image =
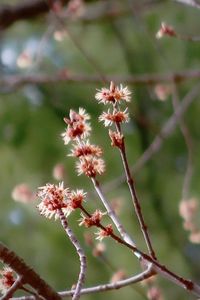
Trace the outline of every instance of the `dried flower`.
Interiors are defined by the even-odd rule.
[[[162,21],[161,26],[159,30],[156,34],[156,38],[159,39],[163,37],[165,35],[172,36],[176,36],[176,33],[174,29],[172,29],[174,28],[170,26],[163,22]]]
[[[14,276],[14,271],[9,267],[4,267],[3,270],[0,271],[0,292],[4,295],[11,286],[15,283],[16,279],[15,274]]]
[[[49,183],[42,187],[39,187],[38,197],[41,199],[41,202],[37,207],[41,215],[43,215],[47,218],[51,218],[54,216],[56,220],[58,217],[58,211],[62,209],[64,214],[67,215],[69,214],[68,205],[67,201],[70,195],[69,189],[68,188],[64,188],[63,182],[58,184],[60,185],[49,184]]]
[[[86,121],[90,119],[90,117],[85,111],[83,108],[79,108],[79,112],[78,113],[72,110],[70,110],[69,119],[68,118],[64,118],[65,123],[68,125],[68,126],[64,133],[61,134],[65,144],[67,144],[72,140],[74,140],[78,138],[84,138],[88,136],[90,134],[91,128],[90,124],[86,122]]]
[[[101,156],[103,151],[102,150],[99,146],[90,144],[91,143],[87,140],[86,142],[84,141],[83,140],[81,144],[77,144],[73,145],[73,149],[72,149],[70,154],[68,156],[80,157],[82,156],[93,155],[98,157]]]
[[[121,133],[110,130],[109,131],[109,135],[111,139],[111,145],[114,146],[119,147],[117,148],[122,148],[123,144],[124,137],[122,133],[121,135]]]
[[[98,91],[95,96],[96,100],[100,103],[102,102],[103,104],[119,102],[119,101],[123,101],[130,102],[131,98],[130,96],[131,94],[127,87],[123,87],[121,84],[119,88],[117,85],[116,87],[112,81],[110,84],[110,88],[103,88],[99,90],[96,91]]]
[[[76,167],[78,174],[79,175],[84,174],[89,177],[94,177],[98,174],[101,175],[105,170],[105,164],[104,160],[90,155],[90,156],[81,157],[79,161],[77,162]]]
[[[16,185],[13,190],[12,193],[12,197],[15,201],[23,203],[29,203],[34,200],[35,200],[35,196],[33,192],[31,191],[30,186],[25,183],[21,183],[23,184]]]
[[[105,237],[109,236],[113,234],[113,229],[111,224],[108,225],[104,228],[106,229],[101,229],[95,234],[97,235],[96,239],[102,241],[104,237]]]
[[[124,111],[120,111],[114,110],[111,114],[109,109],[108,112],[103,112],[99,117],[99,121],[103,121],[106,127],[112,125],[113,123],[117,123],[128,122],[129,120],[129,116],[127,112],[128,110],[128,108],[127,107]]]

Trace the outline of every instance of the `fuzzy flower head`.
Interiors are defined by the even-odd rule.
[[[130,102],[131,98],[130,96],[131,94],[127,87],[123,87],[121,83],[119,87],[118,88],[112,81],[110,84],[110,88],[103,88],[99,90],[97,90],[97,92],[95,96],[96,100],[100,103],[106,104],[109,103],[114,103],[122,101]]]
[[[121,149],[123,145],[124,139],[124,138],[123,134],[120,133],[115,131],[109,130],[109,135],[111,139],[111,146],[120,148]]]
[[[79,221],[79,226],[82,226],[83,225],[88,228],[92,226],[99,226],[100,223],[102,218],[106,213],[102,213],[100,210],[96,210],[90,217],[86,216],[85,215],[81,213],[81,219]]]
[[[115,110],[111,113],[109,109],[107,112],[103,112],[99,117],[99,121],[105,122],[104,123],[105,127],[112,125],[114,123],[119,123],[128,122],[129,120],[128,109],[127,107],[124,111],[116,110]]]
[[[82,190],[78,190],[78,189],[75,191],[71,191],[68,199],[68,210],[71,211],[75,210],[76,209],[81,207],[86,197],[86,193]]]
[[[104,238],[109,236],[113,234],[113,229],[111,224],[108,225],[104,228],[106,229],[101,229],[95,234],[97,235],[96,239],[102,241]]]
[[[8,290],[15,282],[16,281],[16,277],[13,270],[9,267],[4,267],[3,270],[0,271],[0,292],[4,295]]]
[[[38,196],[41,200],[40,204],[37,207],[41,215],[43,215],[47,218],[51,218],[54,216],[56,220],[58,217],[58,211],[61,210],[63,211],[65,215],[69,214],[67,201],[70,195],[69,189],[68,188],[64,188],[63,182],[58,184],[60,185],[49,184],[49,183],[44,186],[39,188]]]
[[[96,156],[98,157],[102,155],[102,150],[99,146],[90,144],[91,143],[87,140],[88,141],[82,141],[82,143],[81,144],[77,144],[73,145],[73,147],[70,154],[67,156],[79,157],[91,155]]]
[[[174,29],[172,29],[174,28],[170,26],[163,22],[162,21],[161,26],[157,33],[156,34],[156,38],[159,39],[166,35],[171,36],[176,36],[176,33]]]
[[[91,130],[91,127],[89,123],[87,122],[90,118],[90,117],[85,111],[83,108],[79,108],[79,112],[78,113],[73,110],[70,110],[69,116],[69,120],[68,118],[64,118],[65,123],[68,125],[64,133],[61,134],[65,144],[67,144],[72,140],[74,140],[78,138],[84,138],[88,136]]]
[[[89,155],[90,156],[81,157],[77,163],[76,165],[76,169],[78,173],[78,175],[84,174],[89,177],[94,177],[98,174],[100,175],[104,173],[105,169],[105,163],[103,159],[97,158],[93,156]]]

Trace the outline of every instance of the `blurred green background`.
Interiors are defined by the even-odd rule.
[[[87,178],[77,176],[74,170],[75,159],[66,157],[71,148],[64,145],[60,136],[65,127],[63,119],[69,112],[70,108],[84,107],[91,115],[93,128],[92,141],[102,146],[104,150],[107,172],[99,179],[104,185],[122,174],[122,166],[117,151],[111,148],[106,129],[98,121],[98,116],[104,108],[95,101],[94,96],[97,88],[103,87],[105,83],[71,82],[64,81],[59,83],[35,84],[26,83],[20,86],[0,85],[0,197],[1,205],[0,216],[1,240],[18,254],[57,290],[69,289],[76,281],[79,269],[79,263],[76,253],[65,235],[59,222],[50,221],[40,216],[36,208],[37,200],[27,204],[14,201],[11,196],[14,186],[23,183],[28,184],[34,193],[41,186],[48,182],[56,182],[52,174],[54,166],[59,163],[65,166],[65,184],[73,188],[82,188],[91,193],[86,207],[92,210],[101,206],[97,197],[92,192],[92,186]],[[147,1],[87,1],[80,15],[67,20],[61,27],[53,13],[36,19],[17,22],[7,29],[0,32],[0,77],[19,75],[55,74],[59,71],[65,69],[73,74],[98,75],[137,75],[147,73],[161,73],[199,68],[200,44],[167,37],[157,41],[155,35],[163,20],[172,25],[178,32],[194,36],[199,34],[199,10],[170,1]],[[170,268],[183,276],[188,277],[200,282],[200,245],[189,242],[188,234],[182,227],[182,221],[178,211],[188,154],[184,139],[178,126],[166,141],[160,151],[137,173],[135,180],[144,215],[158,258]],[[173,112],[172,98],[170,94],[165,101],[160,101],[154,91],[155,86],[128,84],[134,98],[129,105],[131,120],[124,128],[130,165],[135,163]],[[85,286],[95,285],[109,281],[115,270],[124,269],[127,276],[135,274],[141,269],[138,262],[130,252],[109,239],[105,240],[106,250],[104,254],[109,263],[92,255],[92,248],[86,244],[84,237],[85,232],[94,233],[93,229],[86,230],[78,226],[79,213],[75,212],[69,219],[69,223],[79,238],[88,256],[88,268]],[[140,247],[146,251],[142,236],[137,223],[128,191],[125,183],[113,187],[107,194],[109,201],[116,201],[120,207],[119,215],[124,225]],[[194,170],[189,193],[191,197],[198,197],[200,192],[199,177],[200,162],[199,155],[200,145],[199,141],[200,135],[199,126],[200,104],[198,96],[185,114],[184,118],[193,140],[193,162]],[[110,292],[83,296],[82,299],[148,299],[145,295],[146,288],[137,285],[137,292],[133,286]],[[158,283],[165,299],[195,299],[183,290],[164,279],[159,278]],[[190,80],[178,85],[177,89],[181,99],[198,81]],[[102,17],[112,8],[120,12],[117,17]],[[12,5],[18,1],[5,1]],[[6,2],[0,0],[0,6]]]

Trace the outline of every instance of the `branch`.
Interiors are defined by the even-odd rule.
[[[5,76],[0,78],[0,88],[5,89],[14,88],[18,88],[26,84],[54,84],[63,82],[76,83],[92,83],[97,84],[103,81],[102,80],[101,76],[96,75],[78,74],[73,74],[67,70],[61,70],[54,74],[50,75],[46,74],[19,75],[15,75]],[[104,80],[110,83],[112,80],[117,83],[123,82],[126,84],[141,85],[145,84],[152,85],[163,82],[167,83],[180,83],[187,80],[196,79],[200,79],[200,69],[198,70],[186,70],[178,72],[174,72],[159,74],[155,74],[129,75],[113,75],[105,76]]]
[[[117,229],[124,241],[130,244],[135,247],[135,244],[133,240],[128,234],[121,223],[111,206],[105,197],[102,191],[99,183],[96,178],[91,178],[91,180],[95,189],[95,190],[103,204],[106,209],[109,216],[115,225]],[[140,258],[140,254],[136,251],[133,253],[139,258]]]
[[[182,3],[182,4],[194,7],[195,8],[200,9],[200,2],[196,0],[173,0],[176,2]]]
[[[24,20],[29,19],[27,20],[33,19],[41,15],[49,12],[51,8],[51,3],[52,3],[56,0],[51,0],[47,1],[43,0],[33,0],[31,1],[27,1],[14,5],[1,5],[0,8],[0,30],[6,29],[12,25],[16,22],[20,20]],[[69,0],[63,0],[62,3],[65,4],[69,2]]]
[[[33,287],[37,291],[39,295],[43,296],[45,299],[60,300],[61,298],[58,293],[53,290],[33,269],[26,265],[26,264],[23,259],[18,256],[12,251],[7,248],[4,244],[0,242],[0,260],[4,263],[11,267],[21,278],[22,276],[23,283],[26,283]]]
[[[79,242],[75,236],[72,230],[69,228],[67,220],[62,210],[60,209],[58,212],[61,223],[71,242],[75,248],[79,256],[80,262],[80,271],[78,281],[76,285],[76,287],[74,291],[72,300],[78,300],[80,297],[81,289],[83,285],[85,280],[86,266],[86,257],[84,252]]]
[[[177,125],[177,124],[182,116],[187,110],[192,103],[199,94],[200,90],[200,86],[198,85],[197,85],[190,91],[186,95],[178,106],[176,110],[169,119],[165,122],[158,135],[157,134],[153,141],[146,150],[139,158],[136,162],[131,168],[131,172],[137,173],[135,172],[137,172],[151,159],[153,155],[159,151],[163,144],[163,143],[168,136],[173,132]],[[103,189],[105,193],[105,191],[107,192],[118,186],[126,180],[125,176],[123,175],[111,181],[107,184],[104,184]]]

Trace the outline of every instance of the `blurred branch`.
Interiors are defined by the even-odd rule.
[[[183,137],[184,138],[188,154],[186,169],[184,179],[182,190],[182,199],[186,199],[189,197],[190,183],[192,178],[193,170],[193,143],[189,128],[188,127],[185,122],[183,117],[182,116],[178,118],[178,120],[179,126],[182,133]],[[172,99],[174,110],[175,115],[176,113],[176,111],[180,102],[178,92],[175,85],[174,84]]]
[[[33,287],[38,293],[40,295],[44,297],[45,299],[60,300],[61,298],[58,293],[53,290],[33,269],[26,265],[26,264],[23,260],[23,259],[18,256],[12,251],[6,247],[3,243],[0,242],[0,260],[4,263],[11,267],[21,278],[24,284],[26,283]]]
[[[34,18],[38,16],[49,12],[51,8],[51,5],[57,0],[47,0],[49,1],[41,0],[35,0],[33,1],[24,1],[15,5],[1,5],[0,8],[0,30],[5,29],[9,27],[15,23],[16,21],[29,19],[29,20]],[[65,4],[69,2],[69,0],[63,0],[58,2]]]
[[[177,2],[190,6],[200,9],[200,2],[196,0],[175,0],[173,1]]]
[[[62,70],[54,74],[50,75],[44,74],[16,75],[12,75],[6,76],[0,78],[0,89],[13,89],[18,88],[26,84],[48,84],[64,82],[77,83],[92,83],[97,84],[102,82],[101,76],[97,75],[77,74],[73,74],[67,70]],[[105,76],[105,81],[109,82],[113,80],[116,84],[122,82],[127,83],[125,84],[141,85],[145,84],[152,85],[163,82],[167,83],[174,82],[178,84],[184,81],[194,79],[200,79],[200,70],[196,70],[188,70],[177,72],[171,72],[160,74],[156,74],[152,73],[139,75],[113,75]]]

